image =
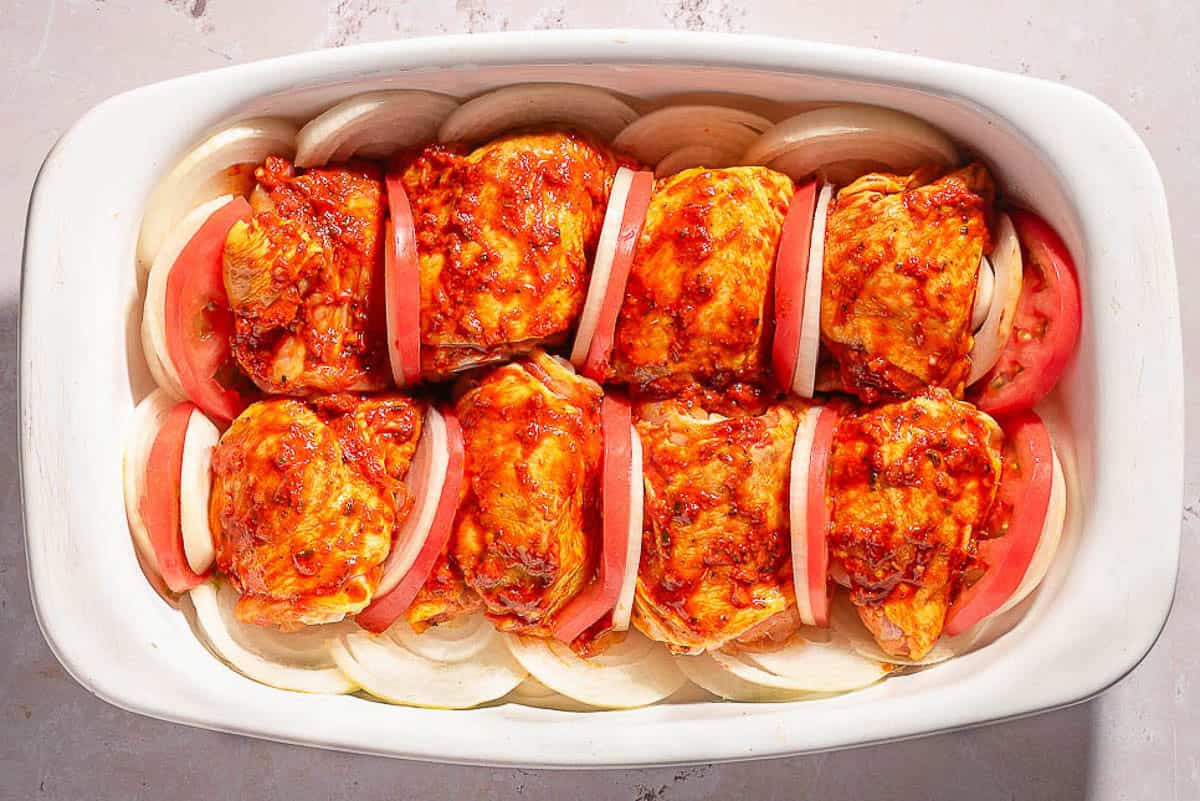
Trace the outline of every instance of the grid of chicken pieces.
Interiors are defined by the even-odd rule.
[[[288,627],[337,620],[369,604],[393,538],[410,505],[403,483],[427,403],[453,401],[465,442],[465,478],[449,544],[402,624],[420,630],[481,608],[499,629],[548,637],[558,613],[597,574],[600,551],[601,384],[580,376],[555,355],[578,321],[612,181],[621,157],[576,132],[546,131],[509,135],[473,149],[438,145],[399,156],[399,174],[410,199],[419,257],[422,388],[411,399],[392,390],[380,313],[385,205],[382,169],[365,161],[302,171],[275,157],[258,168],[250,221],[233,226],[226,244],[224,275],[235,317],[233,352],[243,372],[268,397],[250,406],[224,435],[214,454],[210,518],[220,568],[243,594],[236,613],[244,621]],[[791,572],[788,502],[791,451],[808,402],[782,393],[770,371],[773,267],[794,181],[763,166],[688,170],[656,181],[617,322],[612,366],[603,380],[630,393],[644,453],[645,513],[633,624],[680,654],[785,642],[800,627]],[[1002,435],[996,423],[961,399],[971,343],[969,325],[980,259],[988,251],[994,189],[985,167],[975,164],[952,173],[867,174],[839,190],[828,213],[820,333],[842,407],[827,489],[832,580],[847,586],[863,621],[887,653],[918,658],[930,649],[962,584],[975,535],[995,500]]]

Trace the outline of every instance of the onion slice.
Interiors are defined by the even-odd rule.
[[[725,155],[722,160],[731,164],[773,123],[767,118],[738,109],[715,105],[674,105],[652,111],[628,125],[613,140],[613,149],[632,156],[642,163],[657,165],[670,155],[685,148],[703,146]]]
[[[473,707],[505,696],[525,679],[526,673],[512,657],[499,636],[481,614],[455,619],[431,628],[419,635],[404,631],[405,626],[395,626],[382,636],[359,631],[345,633],[331,645],[331,653],[338,666],[373,696],[392,703],[435,708],[459,709]]]
[[[137,249],[137,262],[142,271],[149,269],[176,225],[190,209],[220,195],[247,195],[253,187],[253,168],[271,155],[291,157],[295,150],[296,126],[284,120],[269,118],[261,118],[238,122],[216,132],[190,150],[163,178],[150,196],[142,221]]]
[[[1008,342],[1012,329],[1018,303],[1022,291],[1023,267],[1020,245],[1014,225],[1007,214],[999,214],[994,247],[990,259],[990,263],[995,273],[994,286],[987,316],[975,336],[971,352],[971,367],[966,384],[971,385],[988,373],[995,364]]]
[[[168,278],[179,255],[211,215],[234,198],[230,195],[223,195],[200,204],[184,216],[174,227],[158,249],[149,273],[141,329],[141,338],[145,357],[155,383],[175,399],[183,399],[187,397],[177,369],[170,357],[167,341],[166,324],[166,301]]]
[[[211,455],[220,438],[217,428],[201,411],[195,410],[191,415],[185,432],[180,480],[180,503],[181,529],[184,553],[188,564],[194,573],[203,574],[212,566],[215,554],[209,523],[209,501],[211,489]]]
[[[156,557],[145,520],[142,515],[140,501],[146,492],[146,470],[150,453],[160,428],[176,402],[169,394],[157,388],[137,405],[129,425],[122,463],[122,473],[125,509],[132,540],[143,569],[151,568],[153,575],[146,576],[163,596],[166,588],[158,571]]]
[[[981,328],[986,319],[993,300],[995,287],[995,273],[990,261],[985,255],[982,259],[978,271],[977,288],[971,316],[970,330],[975,333]]]
[[[620,223],[614,244],[611,267],[597,266],[607,274],[600,304],[593,332],[588,343],[581,373],[602,382],[609,367],[620,309],[623,304],[626,286],[653,191],[653,176],[648,172],[637,172],[632,176],[628,196],[621,212]]]
[[[643,449],[636,427],[630,424],[631,444],[631,474],[633,478],[630,489],[630,509],[627,521],[628,529],[626,543],[625,568],[622,586],[612,613],[612,628],[617,631],[628,631],[630,625],[636,590],[636,586],[642,543],[644,508]]]
[[[721,168],[737,164],[741,153],[702,144],[684,146],[671,152],[657,163],[654,170],[656,178],[668,177],[684,170],[697,167],[714,168]]]
[[[828,513],[825,496],[828,465],[838,417],[837,409],[830,407],[815,406],[807,409],[798,426],[793,447],[789,485],[789,514],[794,586],[799,617],[806,626],[828,626],[828,550],[827,545]]]
[[[827,107],[801,113],[781,122],[764,132],[746,151],[743,158],[744,163],[766,165],[799,180],[822,172],[824,168],[847,162],[864,162],[877,164],[898,172],[909,172],[924,164],[932,163],[948,169],[959,162],[958,149],[941,131],[916,117],[893,110],[872,106],[847,104]]]
[[[189,593],[200,632],[217,654],[239,672],[252,679],[277,688],[319,694],[344,694],[358,689],[357,685],[334,664],[330,653],[331,645],[345,628],[343,624],[309,627],[297,632],[281,632],[276,629],[241,623],[234,613],[239,594],[230,584],[208,581],[194,587]]]
[[[1053,473],[1050,498],[1041,534],[1032,559],[1018,587],[1004,604],[984,621],[997,617],[1012,609],[1032,593],[1040,584],[1048,572],[1062,537],[1067,509],[1067,487],[1062,465],[1056,451],[1052,450]]]
[[[323,166],[330,162],[341,162],[356,156],[367,158],[385,158],[400,149],[422,145],[434,141],[441,123],[460,105],[455,98],[443,94],[418,90],[390,90],[363,93],[336,104],[303,126],[296,136],[295,165],[303,168]]]
[[[790,702],[814,697],[813,693],[807,691],[787,689],[749,681],[728,670],[708,652],[696,655],[678,655],[674,657],[675,664],[690,681],[707,691],[726,700],[744,702]]]
[[[592,711],[596,708],[567,697],[551,689],[532,677],[528,677],[509,694],[505,700],[521,705],[539,708],[573,712]]]
[[[614,643],[598,655],[584,660],[557,640],[506,634],[502,637],[513,655],[534,678],[559,693],[591,706],[607,708],[630,708],[652,704],[670,695],[680,688],[686,680],[664,648],[631,629],[620,642]]]
[[[714,660],[725,669],[742,679],[753,683],[782,689],[829,693],[850,691],[873,684],[888,674],[888,670],[883,662],[862,656],[851,648],[848,638],[834,634],[824,638],[817,636],[809,639],[797,634],[784,647],[770,651],[710,652]]]
[[[824,250],[828,215],[833,193],[832,184],[823,184],[817,198],[811,234],[798,347],[796,353],[796,365],[791,381],[791,390],[801,397],[811,398],[815,391],[817,367],[819,361]]]
[[[566,83],[526,83],[499,88],[469,100],[450,113],[439,128],[438,138],[442,143],[458,142],[473,143],[489,139],[513,129],[545,125],[561,125],[591,131],[608,142],[639,116],[635,110],[606,90],[590,86]]]
[[[597,245],[587,293],[570,354],[570,361],[578,370],[583,368],[592,338],[595,332],[611,278],[618,238],[635,172],[627,167],[619,167],[614,177]]]

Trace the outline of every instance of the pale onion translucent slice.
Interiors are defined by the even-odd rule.
[[[817,422],[825,407],[815,406],[806,410],[797,427],[790,466],[789,493],[789,521],[790,525],[794,588],[798,615],[802,623],[807,626],[814,626],[815,622],[808,585],[808,525],[807,509],[809,477],[809,468]]]
[[[453,663],[468,661],[483,653],[496,642],[497,635],[493,627],[483,615],[464,615],[427,629],[419,635],[405,624],[394,625],[390,632],[392,639],[414,654],[432,662]]]
[[[175,366],[170,358],[167,346],[165,313],[167,282],[172,269],[180,253],[208,218],[232,199],[232,195],[223,195],[202,203],[183,216],[171,230],[159,249],[150,271],[142,319],[141,336],[145,357],[156,384],[178,401],[187,397]]]
[[[303,126],[297,134],[295,164],[300,167],[319,167],[331,162],[341,162],[356,156],[367,158],[384,158],[403,148],[424,145],[435,140],[440,126],[451,112],[459,106],[459,101],[447,95],[419,90],[392,90],[363,93],[350,98],[330,108]]]
[[[972,332],[977,332],[986,320],[992,302],[995,285],[995,276],[994,269],[985,255],[981,260],[978,272],[977,288],[970,325]]]
[[[192,412],[186,429],[183,449],[180,482],[180,506],[181,528],[184,551],[189,566],[197,574],[204,574],[213,563],[215,555],[209,523],[209,501],[211,489],[211,455],[220,438],[219,429],[198,409]]]
[[[560,694],[546,686],[532,677],[528,677],[504,698],[510,702],[532,707],[574,712],[591,711],[597,708]]]
[[[675,664],[689,680],[706,691],[726,700],[745,702],[781,702],[801,700],[814,696],[811,692],[787,689],[750,682],[729,671],[708,653],[703,653],[698,655],[680,655],[673,657]]]
[[[971,354],[971,369],[967,379],[967,385],[973,384],[985,375],[994,366],[1010,337],[1018,303],[1022,289],[1023,265],[1019,241],[1014,227],[1008,215],[1000,213],[995,232],[995,243],[990,259],[995,275],[995,283],[987,316],[975,336]]]
[[[641,551],[644,507],[643,450],[640,438],[635,427],[631,424],[631,490],[625,564],[626,568],[621,588],[612,612],[612,628],[617,631],[625,631],[629,630],[636,589],[636,583]]]
[[[431,405],[425,414],[423,430],[405,479],[407,492],[414,502],[397,535],[383,567],[383,574],[375,594],[375,598],[381,598],[395,588],[412,567],[424,545],[434,521],[440,503],[449,463],[448,433],[444,417]]]
[[[662,645],[650,640],[635,630],[630,630],[621,642],[615,643],[598,655],[585,660],[557,640],[505,634],[504,639],[513,655],[534,678],[555,691],[588,705],[605,708],[632,708],[655,703],[676,691],[686,680]]]
[[[585,364],[590,345],[595,333],[606,295],[613,265],[622,221],[634,174],[629,168],[620,167],[615,174],[598,241],[586,298],[570,354],[570,362],[580,371]]]
[[[832,106],[802,113],[776,124],[750,145],[743,157],[744,163],[766,165],[799,180],[820,172],[825,168],[845,162],[874,163],[898,172],[909,172],[924,164],[952,167],[960,161],[957,148],[942,132],[920,119],[894,110],[871,106],[853,104]]]
[[[482,626],[486,630],[479,634],[473,627],[466,639],[471,645],[464,649],[463,642],[455,640],[461,632],[454,629],[442,630],[444,625],[432,627],[420,635],[411,636],[429,640],[421,646],[424,653],[438,653],[442,648],[449,657],[457,652],[470,654],[466,659],[451,661],[431,659],[410,649],[398,633],[407,626],[402,621],[383,634],[375,635],[360,630],[346,633],[332,644],[332,655],[338,665],[370,694],[382,700],[393,703],[434,708],[458,709],[472,707],[498,699],[508,694],[526,678],[526,672],[511,655],[500,637],[480,615],[478,624],[470,621],[458,622],[461,627]]]
[[[666,177],[694,167],[721,168],[737,164],[741,152],[703,144],[685,146],[671,152],[657,163],[654,170],[656,178]]]
[[[157,570],[157,560],[140,507],[141,498],[146,494],[146,470],[149,454],[165,419],[177,402],[161,389],[155,389],[136,406],[128,431],[122,463],[122,473],[125,509],[132,539],[138,554],[146,566]]]
[[[438,135],[439,141],[473,143],[488,139],[513,129],[547,125],[561,125],[580,128],[594,133],[608,141],[637,118],[637,111],[608,91],[595,87],[565,83],[528,83],[509,86],[491,91],[465,102],[450,114],[441,125]]]
[[[699,145],[712,147],[736,156],[746,150],[773,123],[767,118],[738,109],[714,105],[680,105],[666,107],[651,112],[633,122],[613,139],[613,149],[634,157],[646,164],[657,164],[672,153],[686,147]]]
[[[271,628],[242,623],[236,619],[234,612],[239,593],[226,582],[207,581],[190,590],[190,597],[201,632],[212,648],[235,669],[252,679],[277,688],[320,694],[344,694],[358,689],[358,685],[335,665],[329,652],[338,635],[346,630],[345,625],[312,627],[294,632],[283,632]]]
[[[989,621],[985,620],[958,636],[943,636],[938,639],[929,653],[918,661],[885,653],[878,645],[859,617],[857,611],[846,593],[838,592],[831,604],[831,630],[839,636],[846,637],[851,648],[858,653],[870,659],[895,665],[910,666],[932,665],[949,659],[974,649],[989,628]]]
[[[261,118],[242,121],[217,131],[187,153],[158,184],[147,203],[141,226],[137,251],[137,262],[142,271],[149,269],[174,227],[190,209],[217,196],[230,194],[247,195],[254,184],[249,169],[237,169],[245,165],[258,165],[272,154],[291,158],[295,150],[296,126],[288,121],[270,118]]]
[[[1057,452],[1052,452],[1053,467],[1051,493],[1042,531],[1032,559],[1020,584],[1013,594],[997,611],[985,618],[985,621],[1003,614],[1017,605],[1036,589],[1048,572],[1061,540],[1067,511],[1067,486],[1064,471]]]
[[[716,662],[730,672],[748,682],[783,689],[816,692],[845,692],[874,684],[889,672],[881,661],[864,657],[851,648],[847,637],[821,632],[829,636],[807,639],[801,635],[794,636],[784,647],[772,651],[727,653],[722,651],[709,652]]]
[[[797,360],[791,383],[792,390],[801,397],[811,398],[815,390],[820,345],[821,305],[826,226],[834,189],[832,185],[827,183],[821,187],[816,206],[811,238]]]

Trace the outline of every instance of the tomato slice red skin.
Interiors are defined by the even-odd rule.
[[[829,509],[826,498],[826,493],[833,442],[839,416],[838,408],[826,405],[818,418],[813,437],[807,492],[807,582],[813,619],[818,627],[827,627],[829,622],[829,600],[828,579],[829,553],[828,549]]]
[[[232,360],[230,341],[233,334],[234,323],[223,281],[223,256],[225,240],[235,222],[248,220],[252,213],[248,203],[243,197],[236,197],[216,211],[205,221],[181,251],[168,274],[164,315],[167,351],[188,397],[206,415],[216,420],[228,422],[236,417],[254,398],[256,393],[222,386],[215,377],[219,370]]]
[[[615,340],[616,325],[624,298],[626,286],[654,187],[654,175],[648,171],[638,171],[633,175],[621,221],[611,271],[595,329],[582,370],[582,374],[599,381],[605,380],[610,369],[611,355]]]
[[[426,582],[450,539],[464,475],[465,461],[464,441],[460,422],[451,407],[438,407],[445,423],[449,455],[446,475],[439,503],[427,538],[412,566],[396,586],[384,596],[376,598],[363,610],[356,615],[355,620],[360,627],[373,633],[382,633],[407,611]]]
[[[410,203],[399,172],[393,168],[385,177],[390,219],[385,238],[385,288],[390,356],[393,360],[393,375],[399,385],[410,386],[419,383],[421,377],[420,308],[420,277],[415,225]]]
[[[612,610],[618,601],[626,571],[638,567],[626,564],[629,529],[630,499],[634,481],[641,481],[640,476],[632,476],[632,414],[629,402],[618,394],[606,394],[602,402],[601,416],[604,441],[602,461],[602,551],[598,576],[570,601],[558,615],[553,632],[556,639],[569,644]]]
[[[195,573],[189,566],[183,544],[180,511],[180,485],[184,443],[188,422],[197,408],[192,402],[180,402],[168,413],[156,437],[147,460],[145,483],[146,492],[140,500],[139,505],[155,556],[158,571],[167,587],[175,593],[185,592],[203,581],[205,576]]]
[[[1075,266],[1061,238],[1044,220],[1029,211],[1015,210],[1010,214],[1021,245],[1025,276],[1014,322],[1013,332],[993,369],[978,382],[969,396],[979,408],[995,416],[1008,414],[1031,408],[1051,391],[1061,377],[1079,339],[1081,326],[1080,290]],[[1045,323],[1044,333],[1035,339],[1022,336],[1022,332],[1036,331]],[[1042,281],[1037,274],[1035,264],[1041,266]]]
[[[775,329],[772,344],[772,365],[777,382],[786,392],[791,389],[800,341],[810,248],[819,187],[814,179],[797,187],[791,199],[785,219],[776,256],[774,275],[774,311]]]
[[[994,508],[1012,508],[1007,530],[1002,536],[977,541],[978,558],[986,567],[983,576],[961,593],[948,614],[944,632],[951,636],[964,632],[1000,608],[1018,588],[1035,554],[1050,503],[1053,475],[1053,451],[1048,431],[1035,412],[1026,410],[999,421],[1012,448],[1011,455],[1006,448],[1004,469]]]

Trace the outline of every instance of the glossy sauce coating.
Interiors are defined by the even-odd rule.
[[[412,506],[403,483],[420,434],[422,407],[406,397],[394,394],[373,396],[339,395],[308,402],[277,397],[250,405],[233,423],[212,453],[213,482],[209,511],[217,565],[242,593],[235,612],[241,621],[288,628],[336,621],[367,606],[372,597],[394,534]]]
[[[982,165],[974,164],[934,180],[927,169],[908,176],[872,172],[840,190],[830,208],[826,229],[821,306],[821,342],[839,362],[842,387],[869,403],[914,395],[927,386],[942,386],[960,397],[970,366],[971,333],[969,327],[981,257],[991,249],[988,227],[995,192],[991,177]]]
[[[639,406],[636,425],[643,444],[645,503],[642,548],[635,599],[634,624],[647,636],[667,643],[674,652],[693,653],[718,648],[750,633],[765,632],[769,622],[794,610],[788,515],[788,491],[792,448],[802,406],[794,400],[776,404],[763,414],[722,417],[674,400]]]
[[[539,343],[562,342],[581,311],[588,287],[591,265],[617,164],[608,150],[575,133],[554,132],[505,136],[467,153],[455,146],[432,145],[404,160],[402,179],[412,208],[420,267],[422,367],[427,377],[439,378],[474,365],[504,360],[529,351]]]
[[[858,608],[861,619],[887,653],[912,659],[924,657],[941,633],[947,609],[961,588],[963,575],[974,553],[974,542],[994,503],[1000,474],[1002,434],[996,422],[966,402],[954,400],[945,389],[934,389],[906,401],[863,410],[841,417],[836,430],[826,491],[830,512],[829,548],[832,572],[848,577],[852,601]]]
[[[601,388],[538,350],[528,360],[495,368],[458,400],[457,407],[465,444],[465,487],[455,522],[451,553],[470,587],[480,594],[490,619],[501,629],[549,636],[553,615],[594,577],[600,546],[599,475],[602,441],[600,421]]]
[[[236,321],[231,348],[239,365],[265,393],[302,396],[349,390],[378,390],[389,386],[383,314],[381,240],[383,205],[382,175],[377,165],[361,162],[309,170],[300,174],[283,158],[271,157],[254,173],[259,183],[250,200],[255,213],[249,223],[237,222],[228,233],[224,254],[224,283]]]
[[[640,385],[681,374],[704,380],[730,375],[755,380],[765,368],[770,331],[770,289],[778,244],[793,189],[791,178],[763,167],[737,167],[722,169],[691,168],[657,182],[636,251],[616,329],[613,363],[615,381]]]

